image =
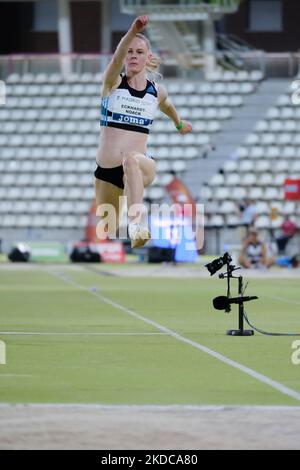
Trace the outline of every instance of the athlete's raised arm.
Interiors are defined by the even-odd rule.
[[[134,38],[136,34],[140,33],[144,30],[147,25],[149,20],[148,16],[144,15],[145,16],[140,16],[135,19],[130,28],[126,34],[121,40],[112,58],[103,75],[103,83],[104,89],[110,89],[114,87],[117,82],[124,64],[125,59],[127,54],[129,45]]]

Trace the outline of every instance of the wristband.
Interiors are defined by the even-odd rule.
[[[184,125],[182,119],[180,122],[176,127],[176,128],[178,131],[182,130]]]

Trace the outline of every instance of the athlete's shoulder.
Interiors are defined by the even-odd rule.
[[[147,93],[152,95],[156,97],[157,97],[158,93],[157,86],[155,82],[151,80],[147,79]]]
[[[112,94],[116,89],[120,87],[121,83],[123,83],[124,79],[125,78],[121,75],[119,75],[117,79],[113,85],[114,86],[110,85],[104,81],[103,81],[101,93],[101,97],[106,97]]]

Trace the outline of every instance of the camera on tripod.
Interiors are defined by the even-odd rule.
[[[210,273],[211,276],[215,274],[218,270],[222,269],[224,265],[231,263],[232,259],[230,255],[226,252],[224,255],[214,260],[210,263],[206,264],[205,266]]]
[[[244,309],[244,302],[254,300],[258,298],[257,296],[244,296],[243,278],[241,275],[237,277],[233,275],[233,272],[241,268],[231,264],[232,260],[230,254],[226,252],[224,255],[205,265],[211,276],[221,269],[226,265],[226,272],[219,274],[219,279],[227,279],[227,296],[219,296],[213,299],[214,308],[218,310],[223,310],[228,314],[231,310],[231,304],[238,304],[239,318],[239,328],[236,330],[228,330],[226,335],[237,336],[252,336],[255,332],[252,330],[244,330],[244,318],[247,320]],[[230,290],[230,280],[233,278],[238,279],[238,297],[231,297]]]
[[[227,279],[227,295],[215,297],[213,300],[213,305],[216,310],[223,310],[227,313],[230,313],[232,304],[238,305],[238,329],[233,329],[227,330],[226,334],[232,336],[254,336],[254,330],[262,334],[272,336],[300,336],[300,333],[274,333],[265,331],[256,327],[250,323],[244,308],[244,303],[250,301],[258,299],[258,296],[244,296],[245,290],[243,283],[243,275],[235,276],[233,275],[234,271],[241,269],[241,268],[231,263],[232,259],[227,251],[224,255],[205,265],[211,276],[221,269],[226,265],[226,272],[220,273],[218,277],[221,279]],[[231,294],[230,283],[231,279],[238,279],[238,297],[232,297]],[[247,330],[244,329],[244,320],[253,329]]]

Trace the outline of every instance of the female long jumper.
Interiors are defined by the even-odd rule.
[[[114,209],[118,222],[120,210],[120,197],[124,194],[127,198],[129,221],[129,234],[133,248],[142,246],[152,237],[147,228],[143,227],[141,210],[133,214],[130,207],[142,207],[144,188],[151,184],[155,177],[155,163],[152,157],[147,156],[147,140],[154,116],[157,107],[171,119],[180,134],[186,134],[192,130],[191,124],[181,120],[164,87],[148,79],[148,73],[157,70],[160,61],[151,52],[149,40],[141,34],[149,22],[147,15],[136,18],[128,32],[121,40],[111,60],[104,73],[103,78],[101,113],[101,131],[99,145],[97,153],[97,168],[95,172],[95,181],[96,203],[98,207],[104,204],[110,204]],[[125,65],[125,74],[120,74]],[[103,233],[108,230],[103,225]]]

